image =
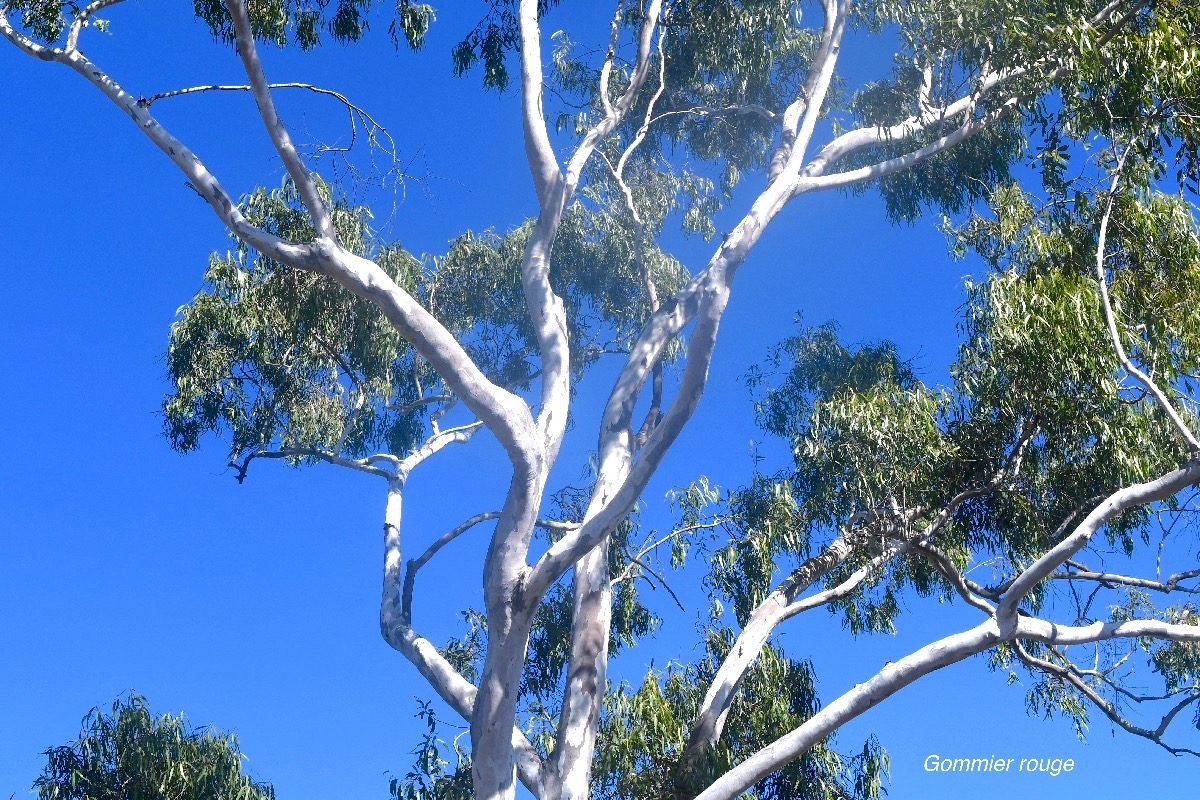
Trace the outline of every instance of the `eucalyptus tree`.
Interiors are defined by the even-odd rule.
[[[497,0],[452,53],[459,73],[482,67],[485,87],[516,87],[535,205],[526,224],[506,234],[462,235],[442,257],[423,259],[372,238],[367,216],[311,171],[277,112],[258,48],[358,40],[377,11],[357,0],[196,0],[196,13],[236,54],[288,182],[235,200],[203,161],[153,115],[153,102],[85,56],[80,40],[117,1],[6,0],[0,34],[27,55],[72,69],[110,99],[186,178],[236,239],[233,252],[210,259],[206,287],[171,330],[166,433],[184,451],[210,431],[227,433],[239,479],[261,458],[328,463],[376,476],[386,484],[381,632],[471,729],[462,765],[431,754],[396,794],[512,798],[518,779],[536,797],[877,797],[887,758],[875,741],[839,756],[830,738],[843,725],[933,670],[989,651],[995,666],[1041,675],[1032,701],[1082,717],[1090,707],[1166,748],[1169,724],[1198,700],[1200,619],[1190,602],[1160,608],[1150,599],[1194,593],[1195,568],[1141,577],[1138,541],[1161,519],[1186,517],[1200,472],[1192,382],[1200,339],[1195,288],[1200,255],[1193,208],[1165,187],[1196,187],[1200,9],[1184,0],[993,2],[618,0],[598,50],[579,45],[596,31],[542,37],[557,1]],[[794,442],[795,464],[724,495],[699,482],[680,495],[681,524],[663,540],[634,546],[635,506],[699,403],[735,277],[765,232],[784,207],[821,192],[877,190],[898,222],[941,211],[961,252],[977,251],[991,270],[971,287],[951,386],[927,388],[888,344],[847,348],[829,327],[803,331],[776,351],[779,374],[759,381],[763,427]],[[903,591],[957,599],[980,613],[978,624],[915,649],[834,698],[819,701],[811,666],[772,639],[782,623],[814,607],[839,610],[855,633],[892,630]],[[656,579],[655,544],[680,565],[691,547],[708,548],[714,607],[702,659],[607,693],[608,660],[653,628],[654,616],[637,600],[637,578]],[[465,520],[406,563],[401,554],[402,500],[409,475],[433,456],[488,429],[511,465],[503,507]],[[440,649],[417,632],[411,611],[417,571],[458,535],[487,522],[492,532],[480,569],[484,599],[465,640]],[[595,426],[594,478],[580,490],[550,487],[580,375],[606,356],[621,365]],[[892,70],[857,87],[843,77],[866,41],[895,44]],[[387,20],[396,43],[420,46],[435,9],[400,0]],[[686,265],[665,252],[663,235],[676,222],[714,242],[708,262]],[[1146,649],[1166,688],[1158,695],[1133,690],[1131,648]],[[1168,704],[1159,724],[1144,728],[1125,711],[1132,701]],[[1095,564],[1107,542],[1132,558],[1127,573]],[[984,562],[995,572],[989,583],[969,577]],[[738,219],[718,236],[716,212]]]
[[[76,742],[46,750],[47,764],[34,786],[39,800],[125,800],[129,798],[169,798],[173,800],[274,800],[275,794],[271,784],[257,782],[243,774],[243,759],[235,736],[212,729],[192,729],[182,715],[153,717],[144,698],[131,695],[127,701],[115,701],[110,714],[94,708],[84,719],[84,729]]]

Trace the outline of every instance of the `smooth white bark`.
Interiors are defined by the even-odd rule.
[[[522,122],[526,156],[540,211],[522,266],[522,281],[542,360],[542,404],[536,421],[524,399],[490,382],[450,333],[376,264],[344,250],[337,242],[328,210],[276,112],[241,0],[227,0],[238,36],[239,52],[266,131],[301,195],[319,237],[314,243],[290,243],[251,226],[212,174],[131,95],[78,51],[78,37],[87,17],[118,0],[97,0],[81,12],[62,49],[40,46],[17,32],[0,13],[0,34],[32,57],[64,64],[86,78],[132,119],[139,129],[177,165],[230,231],[249,246],[282,263],[328,276],[377,307],[504,447],[513,465],[512,479],[482,569],[489,642],[480,687],[471,686],[431,645],[412,630],[401,583],[400,511],[403,482],[413,467],[443,447],[470,435],[475,426],[438,433],[402,462],[340,459],[336,454],[308,454],[389,478],[381,625],[384,638],[411,661],[444,700],[470,721],[476,798],[512,798],[516,775],[540,798],[585,800],[605,677],[611,600],[606,551],[607,537],[631,510],[699,403],[735,274],[779,210],[800,194],[867,181],[909,168],[994,124],[1022,101],[1014,95],[977,117],[977,104],[1025,69],[984,76],[969,94],[893,126],[851,131],[835,139],[804,163],[834,72],[851,3],[826,1],[823,37],[801,94],[779,115],[780,139],[769,172],[769,184],[722,242],[706,266],[684,289],[655,308],[621,370],[601,419],[598,445],[600,470],[586,517],[530,568],[527,564],[531,536],[565,428],[570,390],[569,346],[563,302],[549,282],[554,239],[589,158],[627,116],[647,77],[663,2],[648,0],[628,87],[614,100],[607,89],[615,55],[611,48],[602,69],[601,117],[561,169],[551,143],[542,106],[543,73],[536,0],[520,0]],[[1064,645],[1127,636],[1153,636],[1197,642],[1200,628],[1147,621],[1065,628],[1016,614],[1023,597],[1082,547],[1102,525],[1124,509],[1163,498],[1200,480],[1200,467],[1191,464],[1162,478],[1113,493],[1059,544],[1007,585],[993,621],[939,640],[890,665],[721,778],[700,796],[706,800],[735,797],[855,716],[927,673],[1014,636]],[[574,565],[575,573],[573,652],[553,763],[544,765],[515,726],[518,689],[533,615],[546,590]],[[824,573],[816,569],[757,609],[705,700],[690,748],[715,744],[738,683],[778,622],[797,612],[796,593]],[[648,379],[657,372],[666,346],[691,324],[686,361],[677,391],[660,417],[635,437],[631,417]],[[953,118],[959,125],[933,142],[896,158],[842,173],[827,172],[843,157],[884,142],[908,140]],[[1113,1],[1093,19],[1106,22],[1125,4]],[[1133,18],[1137,2],[1106,36]]]

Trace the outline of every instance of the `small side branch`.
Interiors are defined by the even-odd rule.
[[[440,431],[435,431],[422,445],[399,461],[397,468],[399,473],[406,475],[426,460],[451,444],[466,443],[483,427],[482,421],[477,420],[468,424]]]
[[[1125,487],[1114,492],[1097,505],[1070,533],[1018,575],[1007,586],[997,611],[997,619],[1004,628],[1021,623],[1017,611],[1022,601],[1036,586],[1055,572],[1090,541],[1092,537],[1103,525],[1127,509],[1163,500],[1188,487],[1200,483],[1200,463],[1194,460],[1183,467],[1168,473],[1154,480]]]
[[[1177,591],[1185,593],[1200,594],[1200,589],[1178,585],[1183,581],[1200,577],[1200,569],[1173,574],[1165,582],[1111,573],[1082,570],[1058,572],[1047,577],[1052,580],[1083,580],[1096,582],[1107,588],[1114,588],[1118,585],[1160,592],[1165,594]]]
[[[1062,665],[1031,655],[1018,640],[1014,645],[1019,658],[1030,669],[1042,672],[1068,684],[1098,708],[1114,723],[1129,733],[1149,740],[1162,747],[1173,755],[1189,754],[1200,758],[1200,752],[1184,747],[1175,747],[1168,744],[1162,738],[1169,726],[1181,711],[1200,699],[1200,694],[1194,688],[1162,717],[1159,726],[1153,730],[1136,725],[1122,715],[1115,705],[1104,698],[1086,681],[1077,667],[1067,659]]]
[[[481,523],[497,519],[501,516],[502,511],[489,511],[474,515],[440,537],[427,548],[418,558],[407,560],[401,600],[401,615],[405,624],[411,624],[411,606],[416,574],[422,568],[442,549],[460,536]],[[574,523],[545,520],[539,520],[534,524],[538,527],[549,530],[568,531],[579,527]]]
[[[390,464],[394,469],[400,465],[400,459],[392,455],[384,453],[376,454],[358,459],[347,458],[330,451],[315,447],[294,447],[275,450],[256,450],[248,454],[240,461],[230,461],[228,465],[236,470],[235,477],[239,484],[244,482],[250,463],[256,459],[277,459],[314,458],[335,465],[378,476],[390,480],[395,477],[395,472],[376,465],[383,463]]]
[[[384,528],[384,575],[380,611],[380,630],[386,642],[409,660],[444,701],[465,720],[472,719],[479,689],[458,672],[431,642],[417,634],[400,613],[400,581],[401,555],[400,532],[403,480],[397,477],[389,482]],[[543,798],[541,775],[542,759],[521,731],[513,725],[510,740],[518,777],[536,798]]]

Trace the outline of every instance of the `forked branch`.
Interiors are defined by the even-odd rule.
[[[1105,698],[1090,685],[1075,665],[1064,658],[1061,665],[1033,655],[1018,641],[1013,644],[1020,660],[1032,670],[1039,671],[1068,684],[1104,713],[1111,721],[1129,733],[1146,739],[1159,745],[1173,755],[1189,754],[1200,758],[1200,752],[1184,747],[1175,747],[1164,741],[1163,736],[1177,715],[1187,707],[1200,701],[1200,692],[1194,687],[1163,715],[1158,726],[1152,730],[1138,726],[1124,716],[1114,704]]]

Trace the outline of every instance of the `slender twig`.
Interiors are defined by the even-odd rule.
[[[1119,585],[1146,589],[1166,593],[1176,591],[1200,594],[1200,588],[1194,588],[1178,585],[1181,581],[1200,576],[1200,568],[1172,575],[1165,581],[1158,581],[1117,574],[1088,571],[1072,571],[1055,573],[1048,576],[1048,579],[1059,580],[1086,580],[1099,582],[1109,588]]]
[[[1180,711],[1200,699],[1200,694],[1194,690],[1164,715],[1159,725],[1154,731],[1135,725],[1123,716],[1112,703],[1106,700],[1079,675],[1071,661],[1062,666],[1034,656],[1027,651],[1019,640],[1014,640],[1014,646],[1020,660],[1032,669],[1044,672],[1069,684],[1101,710],[1110,720],[1128,732],[1156,743],[1174,755],[1187,754],[1200,757],[1200,752],[1188,748],[1171,746],[1162,740],[1163,734]]]
[[[287,447],[276,450],[259,449],[247,454],[242,461],[231,461],[228,465],[237,471],[235,477],[239,484],[244,482],[251,461],[256,459],[315,458],[335,465],[349,468],[388,479],[392,479],[395,475],[392,471],[376,466],[380,462],[391,464],[395,467],[400,464],[400,459],[390,454],[380,453],[358,459],[347,458],[330,451],[313,446],[314,447]]]

